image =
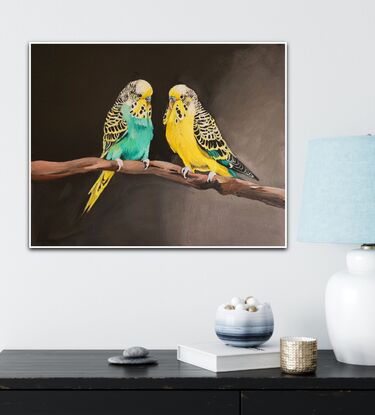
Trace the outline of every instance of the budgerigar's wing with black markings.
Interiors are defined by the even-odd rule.
[[[194,119],[194,135],[196,140],[202,149],[208,153],[214,160],[228,168],[233,170],[238,173],[243,174],[255,180],[259,180],[255,174],[240,161],[237,157],[230,149],[220,132],[213,117],[204,109],[200,103],[197,106],[196,113]]]
[[[114,105],[111,109],[107,114],[104,125],[103,130],[103,150],[100,158],[104,158],[107,154],[109,150],[114,144],[118,143],[121,139],[125,137],[128,131],[127,122],[123,118],[120,106]]]

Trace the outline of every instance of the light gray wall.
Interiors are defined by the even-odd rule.
[[[133,344],[164,348],[173,347],[179,342],[207,340],[213,338],[212,327],[216,306],[234,295],[254,295],[273,304],[276,320],[276,336],[298,334],[318,337],[321,347],[329,347],[324,318],[324,288],[329,274],[344,267],[345,253],[349,247],[307,245],[296,242],[296,236],[307,140],[312,137],[368,133],[375,131],[373,29],[375,5],[372,1],[240,1],[228,3],[193,1],[187,3],[144,1],[140,8],[136,2],[114,1],[24,1],[1,2],[0,18],[1,44],[0,108],[2,148],[0,221],[1,225],[0,318],[0,348],[113,348]],[[288,250],[226,251],[28,251],[27,246],[27,41],[96,40],[116,41],[139,40],[214,40],[287,41],[289,45],[289,245]]]

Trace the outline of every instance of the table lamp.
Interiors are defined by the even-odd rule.
[[[337,360],[345,363],[363,365],[375,365],[375,136],[368,135],[336,138],[316,139],[310,141],[309,145],[298,239],[305,242],[344,244],[360,244],[360,248],[349,251],[346,258],[347,270],[336,273],[328,280],[325,300],[327,327],[332,346]]]

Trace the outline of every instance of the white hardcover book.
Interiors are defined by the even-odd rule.
[[[254,348],[241,348],[229,346],[219,342],[209,342],[205,343],[199,343],[188,345],[177,345],[177,359],[183,362],[187,363],[215,372],[220,372],[246,370],[272,368],[276,368],[280,367],[280,358],[279,345],[273,344],[267,344]]]

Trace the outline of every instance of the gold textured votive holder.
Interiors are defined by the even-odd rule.
[[[280,364],[282,372],[289,374],[306,374],[315,372],[317,365],[317,339],[306,337],[285,337],[280,339]]]

